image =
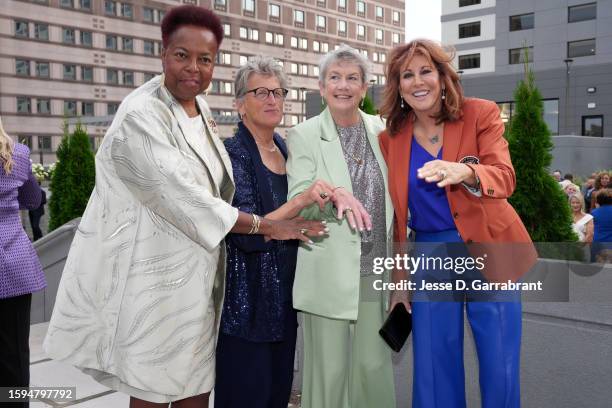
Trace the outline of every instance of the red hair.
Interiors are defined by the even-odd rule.
[[[397,134],[404,126],[406,122],[411,115],[412,109],[408,104],[404,103],[405,107],[401,107],[401,97],[399,93],[401,73],[410,62],[414,56],[418,55],[427,59],[431,65],[438,71],[442,85],[446,93],[440,112],[434,115],[437,124],[447,121],[454,121],[461,117],[461,111],[464,97],[459,78],[452,65],[454,53],[450,50],[446,50],[439,44],[433,41],[425,39],[416,39],[408,43],[395,47],[390,53],[385,71],[387,81],[384,89],[380,113],[382,117],[386,119],[387,128],[391,136]]]
[[[224,31],[219,17],[210,10],[202,7],[190,5],[186,5],[173,8],[166,14],[161,23],[162,39],[163,48],[167,48],[170,38],[174,32],[183,26],[194,26],[210,30],[215,37],[217,44],[217,48],[220,46],[223,39]]]

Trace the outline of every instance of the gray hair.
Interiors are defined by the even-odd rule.
[[[287,79],[283,70],[283,68],[278,61],[271,57],[258,55],[250,59],[237,70],[234,82],[235,98],[240,99],[244,97],[248,91],[247,86],[248,80],[252,74],[259,74],[265,76],[273,76],[277,78],[282,88],[287,88]]]
[[[319,81],[324,84],[326,75],[329,68],[332,64],[339,62],[346,62],[353,63],[359,67],[362,75],[362,83],[364,84],[367,82],[369,74],[369,62],[358,50],[346,44],[342,44],[336,49],[324,55],[319,62]]]

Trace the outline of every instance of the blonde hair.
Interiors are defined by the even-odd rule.
[[[570,204],[571,206],[571,202],[572,198],[576,198],[580,203],[581,207],[581,211],[584,212],[585,210],[585,203],[583,195],[579,192],[575,192],[577,193],[573,193],[568,196],[568,201]]]
[[[14,143],[13,141],[4,130],[1,119],[0,120],[0,162],[2,165],[6,174],[8,174],[11,172],[13,164],[13,160],[12,156],[14,147]]]

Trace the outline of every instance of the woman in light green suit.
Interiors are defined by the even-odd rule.
[[[324,193],[320,196],[328,201],[324,207],[313,205],[301,213],[306,219],[326,219],[330,232],[329,237],[312,239],[315,243],[299,248],[293,293],[294,307],[303,312],[304,356],[304,370],[302,392],[302,408],[395,408],[395,402],[391,352],[377,333],[385,317],[384,295],[372,288],[373,281],[381,277],[372,273],[373,258],[387,256],[393,211],[387,189],[387,169],[379,148],[377,136],[384,128],[382,119],[359,111],[359,105],[367,91],[368,62],[354,48],[342,46],[323,57],[320,63],[320,93],[328,106],[321,114],[302,123],[290,130],[287,140],[289,153],[287,167],[290,199],[299,194],[319,178],[334,186],[332,197]]]

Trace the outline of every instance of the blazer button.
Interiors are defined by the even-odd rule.
[[[459,217],[459,213],[457,212],[456,211],[453,215],[453,216],[455,219]]]
[[[489,188],[487,191],[488,195],[490,195],[490,196],[494,194],[494,192],[493,188]]]
[[[469,244],[473,243],[473,240],[472,239],[468,239],[466,242]]]

